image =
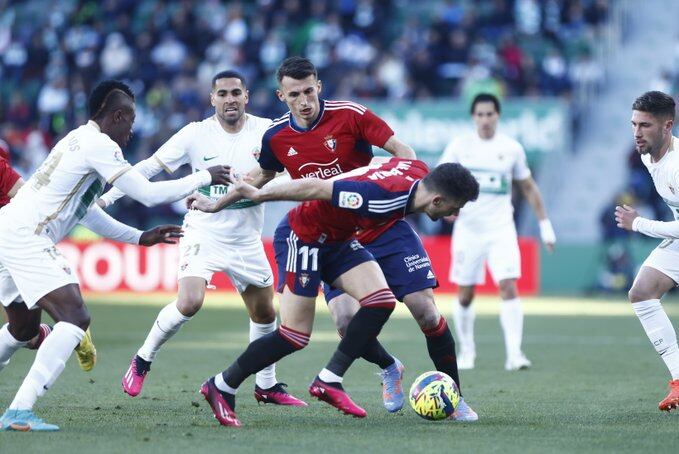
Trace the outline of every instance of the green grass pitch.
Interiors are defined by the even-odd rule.
[[[140,397],[130,398],[121,391],[120,379],[162,304],[172,299],[172,295],[91,296],[87,298],[93,319],[92,329],[100,361],[91,373],[82,373],[73,358],[53,388],[38,402],[35,411],[47,421],[59,424],[63,431],[54,434],[0,432],[0,453],[54,452],[120,453],[219,452],[325,452],[505,452],[671,452],[678,439],[679,415],[658,412],[656,403],[665,395],[668,376],[664,366],[649,343],[627,303],[623,301],[547,298],[524,298],[526,315],[524,350],[535,365],[531,370],[511,373],[503,371],[504,351],[497,315],[498,301],[488,297],[477,300],[477,369],[461,373],[464,396],[481,417],[478,423],[429,422],[419,418],[408,406],[396,414],[389,414],[381,407],[381,387],[375,368],[359,360],[345,377],[345,388],[369,413],[366,419],[355,419],[342,415],[324,403],[308,399],[307,386],[329,357],[338,340],[326,309],[320,304],[310,347],[278,363],[278,376],[294,394],[308,400],[310,407],[303,409],[258,405],[252,397],[254,382],[251,378],[239,390],[237,412],[245,427],[238,429],[220,427],[197,390],[203,379],[223,369],[243,349],[247,341],[247,316],[236,295],[212,295],[201,312],[160,352]],[[406,364],[405,387],[420,373],[432,369],[422,334],[401,307],[379,337],[388,349]],[[0,375],[0,406],[7,407],[35,355],[22,349]],[[449,314],[451,295],[438,295],[439,306]],[[666,302],[669,314],[676,322],[679,308],[675,302]]]

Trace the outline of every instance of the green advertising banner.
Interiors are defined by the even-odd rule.
[[[474,126],[469,111],[469,105],[461,101],[425,101],[394,103],[388,102],[370,101],[365,104],[387,122],[394,130],[398,138],[413,147],[420,157],[430,165],[434,165],[450,140],[463,133],[474,130]],[[530,164],[535,166],[546,154],[565,151],[570,143],[570,125],[568,104],[561,100],[508,100],[503,102],[499,130],[518,140],[525,147]]]

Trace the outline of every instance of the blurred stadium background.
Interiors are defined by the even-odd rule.
[[[325,97],[358,100],[378,112],[426,161],[433,163],[447,142],[459,132],[472,127],[468,114],[468,100],[482,90],[501,95],[504,105],[501,128],[524,143],[534,173],[542,189],[559,239],[558,251],[550,256],[536,251],[537,289],[546,293],[624,291],[646,251],[654,244],[615,228],[612,207],[622,201],[639,207],[642,213],[663,220],[670,215],[653,190],[651,181],[633,150],[628,121],[630,104],[636,95],[650,88],[676,93],[679,70],[679,40],[673,28],[676,1],[647,0],[642,8],[630,0],[346,0],[164,1],[150,0],[60,1],[0,1],[0,136],[11,153],[13,166],[26,178],[42,162],[53,144],[69,130],[86,121],[86,99],[93,85],[104,78],[122,78],[135,88],[138,112],[133,142],[124,153],[134,163],[152,154],[170,135],[187,123],[211,114],[208,98],[210,79],[217,71],[232,67],[247,76],[251,97],[249,112],[273,118],[286,110],[275,97],[274,71],[284,56],[305,54],[319,67]],[[147,209],[127,198],[111,209],[116,218],[140,227],[181,220],[182,203]],[[531,211],[517,198],[516,216],[520,234],[531,238],[537,231]],[[412,222],[423,235],[447,234],[452,226],[413,217]],[[268,208],[266,235],[270,234],[287,207],[280,204]],[[75,231],[74,238],[90,238],[87,232]]]
[[[462,379],[482,419],[478,425],[460,427],[450,445],[467,452],[510,450],[525,452],[615,452],[666,449],[676,437],[676,424],[654,408],[665,376],[624,297],[639,264],[656,242],[615,228],[612,208],[622,201],[657,219],[671,218],[634,150],[629,122],[632,100],[645,90],[658,89],[676,95],[679,87],[679,2],[672,0],[307,0],[200,1],[118,0],[0,0],[0,135],[16,169],[27,179],[64,133],[87,120],[86,102],[90,89],[103,78],[120,78],[132,85],[138,98],[134,139],[124,153],[132,164],[149,156],[181,126],[212,114],[208,99],[211,76],[223,69],[237,69],[248,78],[250,93],[249,112],[272,118],[287,110],[275,97],[275,68],[284,57],[301,53],[318,65],[326,98],[357,100],[378,112],[422,158],[433,164],[450,138],[471,126],[467,103],[477,92],[490,91],[503,98],[501,129],[523,142],[558,236],[557,252],[547,256],[536,239],[537,224],[528,206],[517,197],[515,215],[524,250],[521,291],[527,313],[525,345],[536,366],[525,374],[501,373],[502,342],[497,324],[497,297],[487,296],[479,299],[479,362]],[[73,364],[44,402],[45,418],[62,420],[71,435],[34,438],[28,445],[22,434],[0,436],[0,452],[43,452],[42,439],[61,453],[79,442],[94,452],[164,452],[196,448],[224,449],[224,435],[188,391],[239,351],[247,340],[247,316],[235,294],[209,294],[204,313],[167,346],[141,401],[121,397],[119,378],[160,306],[174,298],[177,248],[157,247],[146,250],[99,241],[87,231],[76,229],[61,249],[75,261],[88,294],[101,361],[91,375],[84,376]],[[261,411],[245,398],[239,412],[251,427],[230,438],[231,447],[245,451],[388,451],[396,439],[402,451],[440,450],[445,427],[420,422],[413,414],[390,416],[382,411],[374,371],[362,363],[352,370],[351,389],[371,413],[365,423],[342,418],[317,405],[291,419],[279,408]],[[296,355],[279,368],[293,391],[301,395],[337,338],[324,308],[307,355]],[[405,358],[407,384],[430,366],[413,321],[401,305],[380,337]],[[125,197],[109,210],[114,216],[139,228],[182,220],[182,203],[148,209]],[[412,217],[411,222],[425,238],[441,281],[446,281],[450,225]],[[33,358],[32,352],[21,351],[0,380],[0,395],[8,400]],[[270,235],[289,205],[268,205],[265,234]],[[440,293],[442,312],[449,314],[451,295]],[[679,312],[668,304],[672,318]]]

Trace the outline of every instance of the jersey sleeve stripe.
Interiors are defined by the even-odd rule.
[[[406,201],[402,201],[396,202],[392,204],[386,205],[373,205],[369,204],[369,210],[388,210],[392,209],[396,207],[405,206],[403,205],[407,204],[407,199]]]
[[[363,111],[367,110],[368,109],[364,106],[360,104],[349,101],[326,101],[326,106],[336,107],[337,106],[351,106]]]
[[[169,174],[173,174],[172,170],[166,165],[162,162],[162,161],[158,156],[154,154],[153,156],[154,158],[161,167]]]
[[[387,213],[389,212],[398,210],[405,207],[407,203],[405,202],[391,207],[381,208],[375,208],[369,207],[368,211],[374,213]]]
[[[387,205],[402,201],[407,199],[409,196],[408,194],[404,194],[404,195],[390,199],[369,200],[369,205],[374,205],[378,206],[383,205]]]
[[[342,106],[332,107],[326,106],[325,110],[329,111],[344,110],[351,110],[361,115],[363,115],[365,112],[351,106]]]
[[[274,119],[270,125],[267,129],[267,130],[272,128],[276,126],[289,121],[289,112],[281,117]]]
[[[132,169],[132,166],[131,165],[127,167],[123,169],[122,169],[107,180],[108,185],[109,184],[113,184],[113,182],[125,173],[131,169]]]

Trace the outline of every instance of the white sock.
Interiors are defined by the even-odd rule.
[[[228,385],[224,380],[221,372],[214,377],[216,387],[221,391],[229,393],[235,395],[237,391],[237,388],[233,388]]]
[[[342,383],[343,379],[343,377],[341,377],[332,372],[325,368],[319,373],[318,377],[324,382],[329,383]]]
[[[267,389],[272,387],[277,384],[277,381],[275,369],[275,363],[268,366],[256,373],[256,385],[263,389]],[[250,320],[249,339],[252,342],[276,330],[276,320],[268,324],[259,324]]]
[[[466,307],[460,304],[459,299],[454,303],[453,316],[456,334],[458,340],[460,344],[460,353],[475,354],[474,328],[475,318],[475,311],[472,305],[466,306]]]
[[[652,299],[631,304],[644,329],[649,339],[665,363],[671,375],[673,380],[679,379],[679,351],[675,329],[663,308],[659,299]]]
[[[42,396],[51,386],[63,370],[67,361],[86,333],[75,325],[65,322],[57,322],[50,334],[43,342],[38,350],[33,364],[11,404],[8,409],[25,410],[31,410],[38,397]]]
[[[17,350],[27,345],[29,341],[19,341],[12,336],[8,329],[8,324],[6,323],[0,330],[0,371],[8,364],[11,357]]]
[[[522,354],[521,349],[523,325],[523,313],[521,303],[519,298],[501,301],[500,316],[500,322],[503,330],[507,357],[512,358],[516,357]]]
[[[192,318],[185,316],[177,309],[175,300],[163,308],[159,313],[144,343],[137,353],[141,358],[152,363],[161,346],[175,334],[176,334],[183,324]]]

